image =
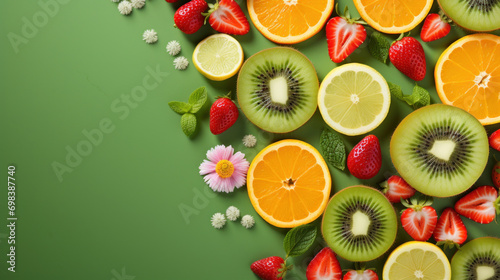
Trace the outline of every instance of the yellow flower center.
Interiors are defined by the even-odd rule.
[[[234,166],[230,161],[226,160],[222,160],[218,162],[215,169],[217,174],[222,178],[230,178],[234,171]]]

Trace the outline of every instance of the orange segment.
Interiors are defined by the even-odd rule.
[[[247,176],[247,184],[249,197],[254,208],[261,217],[272,225],[283,228],[290,228],[311,222],[322,214],[327,204],[331,188],[331,177],[326,163],[318,151],[307,143],[297,140],[283,140],[267,146],[255,157],[250,166]]]
[[[473,115],[484,125],[494,124],[500,122],[500,37],[492,34],[474,34],[463,37],[451,45],[443,52],[436,65],[435,72],[436,89],[441,100],[445,104],[452,105],[464,109]]]
[[[354,0],[355,5],[362,18],[371,26],[375,29],[381,32],[393,34],[403,33],[411,30],[419,24],[425,18],[432,6],[433,0]]]
[[[250,17],[257,29],[267,38],[275,43],[284,44],[293,44],[301,42],[311,37],[320,31],[333,10],[334,4],[334,0],[247,0],[247,4]]]

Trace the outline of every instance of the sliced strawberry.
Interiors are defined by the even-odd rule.
[[[489,136],[489,145],[494,149],[498,151],[500,151],[500,129],[498,129]]]
[[[351,19],[346,5],[344,15],[340,15],[338,11],[337,12],[340,16],[330,19],[326,26],[326,32],[329,55],[332,61],[336,63],[340,63],[365,41],[366,37],[366,31],[362,24],[366,24],[358,18]]]
[[[346,273],[344,276],[343,280],[377,280],[379,279],[377,274],[372,270],[366,269],[368,270],[352,270]]]
[[[249,32],[250,26],[248,21],[245,15],[239,5],[233,0],[221,0],[220,2],[216,1],[218,2],[214,4],[209,4],[210,9],[207,13],[203,15],[209,15],[208,21],[211,27],[217,31],[223,33],[235,35],[243,35]]]
[[[397,203],[401,201],[401,199],[408,199],[412,197],[417,191],[409,185],[404,179],[397,175],[393,175],[387,180],[380,184],[382,191],[391,203]]]
[[[438,219],[436,227],[433,235],[438,245],[443,244],[447,247],[448,245],[450,248],[456,245],[460,245],[464,243],[467,238],[467,230],[460,217],[458,213],[452,208],[446,208]]]
[[[437,220],[437,214],[434,208],[430,206],[432,203],[432,199],[427,199],[421,202],[414,198],[412,198],[410,204],[406,201],[402,200],[404,206],[409,207],[405,210],[404,210],[401,216],[401,221],[402,225],[405,230],[414,240],[421,241],[427,241],[432,235],[436,226]]]
[[[334,252],[328,247],[321,250],[313,259],[309,264],[306,271],[306,276],[307,280],[326,280],[324,279],[333,280],[338,280],[342,279],[342,271],[339,263],[336,257]]]
[[[420,35],[422,41],[427,42],[437,40],[444,37],[449,33],[451,28],[448,18],[443,14],[430,13],[426,18],[423,25]]]
[[[496,214],[500,213],[500,197],[498,197],[498,191],[494,187],[490,186],[481,186],[474,190],[457,201],[455,205],[455,209],[457,213],[466,217],[474,221],[482,224],[486,224],[491,222],[496,218]]]

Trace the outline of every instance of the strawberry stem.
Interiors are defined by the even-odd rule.
[[[338,9],[338,2],[335,6],[335,10],[338,16],[339,16],[343,18],[350,24],[354,24],[354,23],[363,25],[367,25],[367,23],[365,21],[361,20],[361,17],[353,18],[352,19],[347,5],[345,6],[344,11],[343,13],[340,13]]]

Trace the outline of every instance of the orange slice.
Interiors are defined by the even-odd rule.
[[[500,122],[500,37],[492,34],[472,34],[464,37],[458,40],[451,45],[443,52],[438,61],[435,68],[435,72],[436,90],[442,102],[451,105],[461,108],[467,111],[477,118],[484,125],[494,124]]]
[[[431,8],[434,0],[354,0],[355,5],[362,18],[371,26],[378,31],[391,34],[403,33],[411,30],[424,20]]]
[[[267,38],[275,43],[284,44],[293,44],[301,42],[311,37],[320,31],[332,12],[334,5],[334,0],[247,0],[248,11],[251,19],[257,29]]]
[[[274,226],[284,228],[290,228],[311,222],[322,214],[327,204],[331,188],[331,177],[326,163],[318,151],[307,143],[297,140],[283,140],[272,144],[262,150],[253,160],[247,173],[247,185],[249,197],[254,208],[261,217]]]

